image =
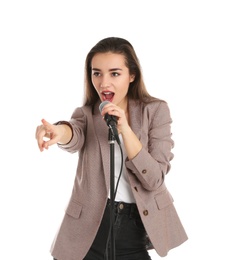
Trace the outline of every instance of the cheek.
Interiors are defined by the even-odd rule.
[[[127,80],[126,79],[122,85],[121,91],[125,93],[127,93],[129,89],[130,84],[131,83]]]
[[[91,81],[93,85],[95,85],[95,81],[93,77],[91,77]]]
[[[97,89],[97,85],[98,86],[96,78],[91,78],[92,83],[95,89]]]

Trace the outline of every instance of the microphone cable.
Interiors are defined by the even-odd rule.
[[[115,199],[118,188],[119,182],[122,174],[123,164],[123,151],[121,145],[122,144],[118,144],[120,149],[121,157],[121,164],[119,176],[117,181],[114,193],[114,201]],[[108,255],[108,249],[111,233],[111,226],[110,224],[109,230],[106,246],[105,253],[105,257],[104,255],[105,260],[109,260]],[[114,228],[113,222],[112,224],[112,228]],[[112,258],[111,260],[113,260]]]

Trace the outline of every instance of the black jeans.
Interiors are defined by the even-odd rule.
[[[122,202],[115,202],[114,209],[115,222],[114,224],[115,246],[115,252],[116,260],[151,260],[151,259],[146,248],[147,238],[146,232],[140,217],[136,204],[130,204]],[[87,254],[83,260],[110,260],[110,240],[107,245],[108,236],[109,238],[110,216],[110,201],[108,201],[101,224],[96,236]]]

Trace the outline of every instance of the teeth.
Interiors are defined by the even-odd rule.
[[[111,94],[113,92],[103,92],[103,94]]]

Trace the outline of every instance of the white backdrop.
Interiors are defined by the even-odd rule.
[[[62,1],[57,0],[19,1],[2,0],[0,4],[0,104],[1,122],[0,133],[1,137],[0,184],[0,251],[1,259],[45,260],[52,259],[49,253],[50,245],[60,223],[71,192],[77,163],[77,155],[67,154],[55,146],[40,154],[35,139],[35,130],[42,117],[51,122],[69,119],[75,107],[80,106],[83,98],[83,72],[85,56],[92,46],[101,39],[108,36],[117,36],[126,38],[132,43],[140,59],[146,84],[150,93],[154,96],[165,99],[169,104],[173,121],[172,129],[175,146],[174,150],[175,158],[172,162],[172,168],[166,180],[168,187],[174,198],[177,210],[188,234],[189,240],[179,247],[172,250],[165,259],[172,260],[209,259],[226,260],[225,244],[226,220],[225,207],[226,190],[225,185],[225,113],[226,109],[224,89],[226,85],[226,21],[224,1],[215,0],[163,1],[104,0]],[[153,260],[161,259],[155,252],[150,251]]]

